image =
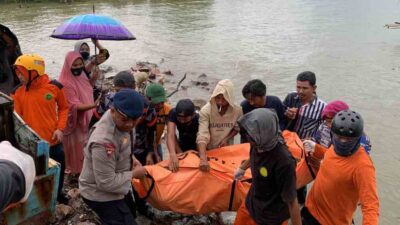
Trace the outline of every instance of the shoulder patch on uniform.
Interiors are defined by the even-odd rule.
[[[107,155],[107,156],[111,156],[115,151],[116,149],[115,145],[111,142],[107,143],[103,143],[103,145],[106,151]]]
[[[15,86],[11,92],[12,95],[16,95],[15,94],[18,88],[22,86],[22,83],[18,84],[16,87]]]
[[[63,87],[63,86],[59,81],[55,80],[51,80],[49,83],[54,85],[58,87],[60,89],[64,88]]]

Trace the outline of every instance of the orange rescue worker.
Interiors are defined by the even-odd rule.
[[[349,110],[345,110],[337,113],[333,119],[331,130],[332,141],[333,145],[327,150],[315,181],[308,195],[305,206],[302,210],[303,224],[308,225],[348,225],[352,223],[352,219],[358,203],[360,203],[363,216],[363,225],[377,225],[379,216],[379,202],[376,185],[375,169],[372,160],[360,143],[361,138],[363,134],[363,119],[359,113]],[[318,145],[308,140],[305,145],[306,151],[315,155],[323,156],[324,150],[322,146]]]
[[[57,161],[61,164],[61,171],[59,183],[58,197],[57,200],[61,203],[66,203],[68,199],[62,194],[63,180],[65,165],[65,161],[64,152],[62,144],[63,131],[66,127],[68,111],[68,104],[63,92],[61,84],[55,80],[50,80],[48,76],[45,72],[45,62],[41,56],[33,54],[24,54],[17,58],[14,67],[16,73],[22,84],[16,88],[12,94],[14,101],[14,108],[17,114],[21,116],[24,121],[42,138],[48,142],[50,146],[50,157]]]

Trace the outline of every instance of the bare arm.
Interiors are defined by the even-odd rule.
[[[94,67],[96,66],[95,59],[96,58],[91,58],[93,59],[89,60],[89,62],[85,64],[85,70],[87,73],[91,73],[93,68]]]
[[[199,143],[198,145],[198,149],[199,153],[200,161],[199,167],[201,171],[208,172],[210,169],[207,158],[206,151],[206,144],[204,143]]]
[[[293,225],[300,225],[302,224],[301,219],[299,204],[298,203],[297,198],[292,201],[288,203],[289,213],[290,211],[290,217]]]
[[[91,39],[94,45],[99,49],[104,49],[104,48],[99,42],[97,39],[91,38],[93,39]]]
[[[210,118],[210,112],[206,105],[200,110],[199,125],[199,129],[196,140],[200,158],[200,162],[199,166],[200,170],[201,170],[205,172],[209,171],[210,168],[208,163],[206,154],[207,146],[210,140],[209,124]]]
[[[354,178],[358,191],[361,205],[361,209],[363,217],[362,222],[363,225],[375,225],[379,224],[379,200],[377,192],[375,172],[374,166],[373,166],[372,162],[368,165],[364,166],[357,169],[356,174]]]
[[[167,144],[168,150],[170,154],[170,156],[175,155],[176,155],[176,143],[175,138],[176,140],[176,133],[175,135],[176,129],[176,124],[172,122],[169,121],[167,125]]]
[[[228,146],[229,144],[229,140],[235,136],[239,131],[238,131],[234,129],[232,129],[228,135],[219,143],[219,147],[221,147]]]
[[[176,141],[176,125],[174,122],[170,122],[170,120],[167,124],[167,147],[170,155],[169,166],[168,164],[169,170],[171,170],[173,172],[177,172],[179,169],[179,162],[176,154],[177,152],[177,147],[179,146]]]

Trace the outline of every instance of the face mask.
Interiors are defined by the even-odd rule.
[[[346,157],[351,155],[357,151],[360,144],[360,138],[354,138],[345,142],[341,141],[336,135],[332,135],[332,143],[334,147],[334,151],[335,151],[337,155]]]
[[[90,53],[88,52],[80,52],[80,53],[82,57],[85,61],[89,59]]]
[[[83,71],[83,67],[79,67],[81,68],[71,68],[71,71],[74,76],[78,76],[81,75],[82,71]]]

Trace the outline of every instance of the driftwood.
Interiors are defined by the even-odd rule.
[[[179,81],[175,90],[168,95],[167,94],[167,98],[169,98],[174,94],[179,91],[179,89],[182,83],[186,78],[187,74],[185,73],[181,80]]]

